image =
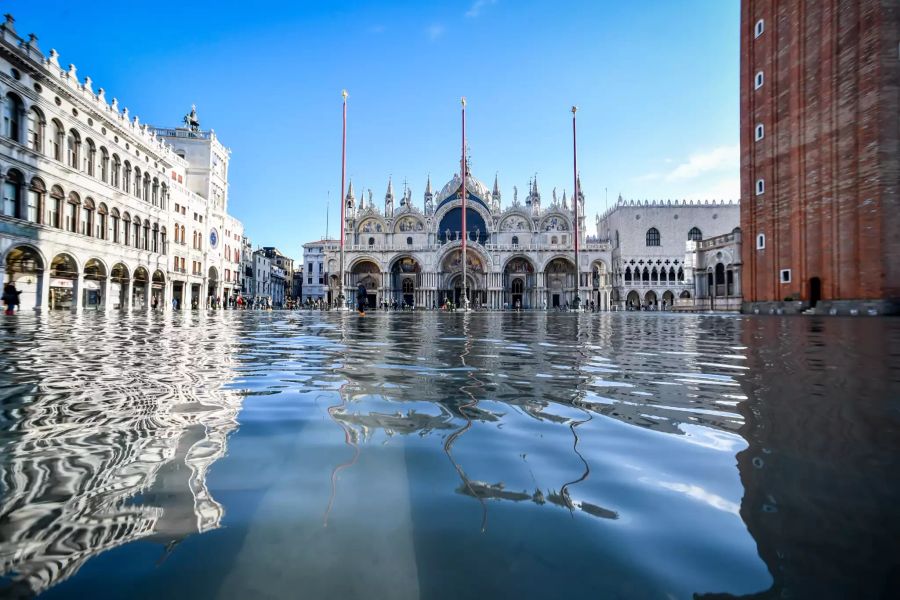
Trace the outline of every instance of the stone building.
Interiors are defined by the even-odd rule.
[[[21,309],[169,309],[173,304],[204,306],[208,297],[222,296],[227,288],[233,294],[236,263],[230,253],[232,239],[243,235],[241,223],[227,214],[227,182],[228,150],[218,142],[214,132],[201,130],[195,109],[185,119],[185,127],[162,129],[144,125],[115,99],[108,100],[102,87],[95,90],[90,77],[79,78],[74,64],[63,68],[54,49],[45,56],[33,35],[26,40],[17,35],[11,15],[0,27],[0,96],[3,110],[0,137],[0,171],[4,177],[0,223],[0,260],[5,269],[5,282],[12,282],[21,293]]]
[[[324,239],[303,244],[303,263],[302,268],[297,270],[303,274],[303,300],[327,300],[331,302],[328,289],[325,257],[327,251],[333,252],[339,250],[339,240]],[[336,265],[334,269],[335,274],[338,269]]]
[[[263,250],[271,262],[273,269],[273,285],[280,289],[273,289],[273,299],[278,299],[275,303],[276,306],[283,306],[287,300],[292,297],[292,290],[294,265],[294,260],[288,257],[274,247],[263,247]]]
[[[694,308],[698,293],[707,298],[707,289],[723,298],[718,307],[735,307],[733,302],[724,302],[727,297],[740,299],[740,256],[732,251],[709,258],[704,253],[702,262],[695,256],[696,246],[703,246],[709,238],[717,239],[721,236],[734,235],[739,223],[740,203],[720,201],[625,201],[620,196],[614,206],[597,219],[598,236],[611,243],[612,289],[613,305],[625,308],[647,307],[670,308],[674,306]],[[720,288],[696,288],[695,278],[700,277],[705,283],[708,269],[714,278],[722,277]]]
[[[900,307],[900,130],[900,6],[893,0],[859,0],[851,2],[772,2],[768,0],[743,0],[741,6],[741,227],[747,241],[743,248],[745,310],[778,310],[788,307],[815,307],[818,312],[845,312],[863,307],[872,312],[897,312]]]
[[[581,204],[579,269],[575,267],[573,207],[564,193],[559,197],[554,188],[551,201],[544,203],[536,178],[531,181],[522,203],[515,187],[512,200],[504,208],[497,177],[492,190],[472,175],[467,173],[467,287],[471,304],[491,308],[513,307],[532,308],[571,306],[577,295],[584,303],[593,300],[602,310],[611,307],[610,243],[586,236],[583,193],[577,202]],[[395,200],[393,185],[389,180],[382,210],[375,206],[371,190],[357,201],[351,181],[346,194],[344,295],[349,302],[355,302],[358,284],[366,286],[370,307],[389,302],[431,308],[449,299],[459,306],[462,300],[462,180],[458,173],[437,193],[433,193],[429,177],[425,187],[422,209],[414,205],[412,191],[405,186],[400,198]],[[325,250],[325,264],[332,301],[339,296],[339,246],[330,244]]]

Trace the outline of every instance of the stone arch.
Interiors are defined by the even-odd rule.
[[[423,218],[414,213],[406,213],[395,218],[392,229],[392,233],[425,233],[426,226]]]
[[[626,295],[625,301],[627,310],[639,310],[642,304],[641,297],[638,291],[631,289]]]
[[[498,222],[498,231],[503,232],[513,232],[534,233],[534,223],[530,216],[525,211],[518,209],[514,209],[502,215]],[[517,225],[524,220],[524,227],[520,228]]]
[[[538,229],[541,232],[553,231],[560,232],[568,232],[572,230],[572,223],[570,217],[564,213],[559,211],[551,211],[542,217]]]
[[[19,309],[39,309],[47,300],[43,298],[44,290],[44,280],[48,275],[45,268],[47,264],[46,257],[37,247],[27,244],[17,244],[8,249],[3,257],[4,273],[5,271],[4,283],[10,283],[14,285],[19,293]]]

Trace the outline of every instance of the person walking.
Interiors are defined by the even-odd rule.
[[[363,283],[359,283],[357,290],[357,308],[360,316],[365,316],[365,310],[367,303],[367,291]]]
[[[8,283],[4,285],[2,297],[2,301],[6,306],[5,314],[10,315],[14,314],[20,303],[19,297],[20,293],[15,287],[14,283]]]

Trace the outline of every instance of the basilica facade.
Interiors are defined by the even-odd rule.
[[[537,180],[532,180],[522,202],[515,187],[512,201],[504,207],[496,176],[492,190],[471,174],[466,175],[467,213],[466,287],[471,306],[495,309],[519,307],[523,309],[571,306],[576,298],[604,309],[610,308],[610,243],[586,235],[583,193],[576,199],[559,198],[554,190],[552,199],[544,205]],[[462,250],[462,178],[457,173],[436,195],[428,178],[421,209],[413,203],[411,190],[405,187],[395,206],[394,185],[389,181],[382,211],[374,203],[371,190],[357,199],[351,181],[345,196],[345,262],[343,292],[349,302],[355,302],[359,284],[366,288],[370,307],[390,302],[428,309],[449,301],[461,306],[463,285]],[[329,245],[326,260],[331,301],[339,297],[339,246]],[[579,202],[579,265],[575,264],[575,241],[574,202]]]

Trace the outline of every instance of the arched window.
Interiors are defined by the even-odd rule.
[[[2,214],[16,218],[22,218],[21,203],[23,180],[22,174],[18,171],[13,169],[9,171],[5,179],[3,187]]]
[[[375,245],[375,241],[374,237],[370,237],[368,240],[368,244],[369,246],[373,246]]]
[[[167,253],[167,232],[165,226],[162,226],[160,230],[160,251],[163,255]]]
[[[651,282],[656,283],[658,282],[659,278],[657,269],[654,267],[651,272]]]
[[[130,162],[126,160],[124,163],[122,171],[123,184],[122,189],[124,193],[130,193],[131,187],[131,177],[132,175]]]
[[[761,249],[765,249],[765,235],[761,233],[757,235],[756,244],[756,249],[761,250]]]
[[[110,212],[110,219],[111,223],[110,225],[112,236],[111,241],[115,243],[120,243],[120,214],[117,208],[114,207]]]
[[[626,269],[624,275],[624,280],[627,282],[631,282],[632,278],[632,272],[630,267],[626,267]]]
[[[88,176],[95,176],[96,154],[96,148],[95,144],[91,138],[86,139],[87,146],[86,169]]]
[[[109,183],[109,153],[105,147],[101,147],[100,150],[101,157],[100,162],[100,179],[105,183]]]
[[[45,119],[43,113],[35,106],[28,111],[28,147],[32,150],[39,153],[43,151],[43,141],[45,133]]]
[[[114,187],[118,188],[120,184],[121,161],[117,154],[112,154],[112,168],[111,173],[110,184]]]
[[[61,228],[61,221],[63,209],[63,200],[65,196],[63,190],[58,186],[53,186],[50,192],[50,200],[48,210],[48,217],[47,224],[57,229]]]
[[[3,106],[3,135],[8,138],[16,142],[21,142],[20,136],[21,134],[21,121],[23,110],[23,105],[21,99],[15,94],[10,92],[6,96]]]
[[[615,232],[615,243],[616,247],[619,247],[620,245],[620,239],[619,232],[617,229]]]
[[[143,247],[143,244],[141,240],[141,222],[139,217],[135,216],[132,224],[133,234],[133,243],[134,247],[139,249]]]
[[[669,271],[669,281],[671,282],[675,282],[676,280],[676,274],[673,266]]]
[[[44,201],[46,189],[43,181],[38,178],[33,178],[27,193],[28,194],[26,210],[26,219],[31,222],[38,223],[42,223],[42,217],[44,209]]]
[[[655,246],[657,247],[661,245],[660,233],[659,230],[652,226],[646,233],[646,244],[648,247]]]
[[[519,245],[519,239],[517,236],[513,236],[512,239],[512,244],[515,248],[516,247]]]
[[[63,158],[63,152],[65,136],[65,130],[62,124],[54,118],[53,123],[52,153],[55,160],[62,162]]]
[[[159,206],[159,182],[157,178],[154,178],[152,184],[152,206]]]
[[[165,184],[161,184],[159,206],[164,209],[167,209],[167,205],[168,193],[167,187]]]
[[[683,282],[684,280],[684,273],[682,269],[683,268],[679,268],[677,274],[677,278],[678,282]]]
[[[152,227],[152,231],[151,248],[152,252],[157,253],[159,252],[159,234],[158,223],[154,223]]]
[[[74,169],[80,169],[81,141],[80,134],[75,129],[71,129],[67,137],[67,160],[70,167]]]
[[[413,238],[411,237],[407,237],[406,240],[406,242],[408,246],[412,246],[413,244]]]
[[[557,236],[552,236],[551,239],[551,245],[555,245],[558,244],[558,240]]]
[[[145,201],[150,201],[151,191],[151,182],[149,174],[145,172],[143,182],[143,192],[142,196]]]
[[[125,246],[131,246],[131,217],[128,212],[124,212],[122,216],[123,236],[123,242]]]
[[[694,226],[688,233],[688,240],[692,241],[696,241],[698,242],[702,240],[702,233],[700,229]]]
[[[90,237],[92,236],[94,205],[92,198],[86,198],[82,209],[80,213],[80,223],[79,232],[83,235]]]
[[[95,230],[95,236],[99,239],[106,240],[108,231],[107,226],[108,225],[107,220],[108,211],[106,206],[104,203],[100,203],[97,210]]]
[[[76,192],[70,192],[68,196],[65,208],[65,230],[74,233],[78,233],[78,209],[81,202],[80,198]]]
[[[139,168],[135,167],[134,172],[134,193],[135,197],[139,199],[142,197],[141,193],[142,189],[142,185],[141,172]]]
[[[647,267],[644,267],[642,274],[642,281],[647,282],[651,281],[650,280],[650,275],[649,271]]]

